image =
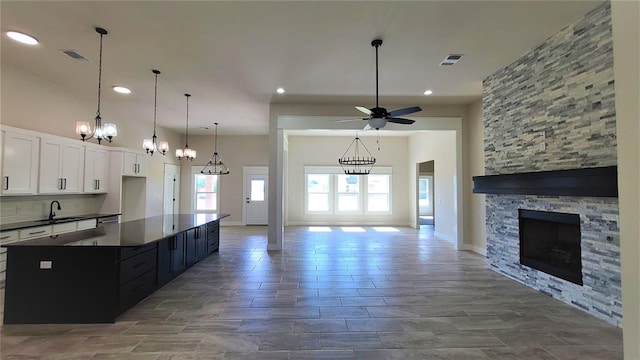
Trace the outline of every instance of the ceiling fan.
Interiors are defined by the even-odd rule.
[[[379,81],[378,76],[378,48],[382,45],[383,41],[380,39],[375,39],[370,44],[375,47],[376,55],[376,106],[370,109],[362,106],[356,106],[355,108],[368,116],[369,117],[361,119],[367,121],[367,125],[365,126],[365,130],[373,128],[377,130],[384,127],[388,122],[400,124],[412,124],[416,121],[410,119],[400,118],[399,116],[410,114],[423,110],[418,106],[409,107],[398,109],[388,112],[386,109],[379,106],[379,96],[378,85]],[[349,119],[345,120],[337,120],[340,121],[347,121],[360,120],[358,119]]]

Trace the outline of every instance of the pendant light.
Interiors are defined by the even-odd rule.
[[[154,122],[153,135],[151,139],[144,139],[143,143],[143,147],[146,151],[148,153],[153,156],[154,151],[158,151],[164,156],[169,149],[169,145],[167,141],[163,141],[157,142],[156,129],[156,120],[157,98],[157,82],[158,76],[161,72],[155,69],[151,71],[155,74],[154,97],[154,116],[153,118]]]
[[[376,160],[371,154],[365,145],[361,140],[356,133],[356,137],[351,143],[343,155],[338,161],[346,175],[367,175],[370,173],[373,166],[376,162]],[[366,152],[367,156],[361,156],[360,151],[360,145]],[[348,155],[349,151],[353,146],[353,152],[351,156]]]
[[[196,151],[189,148],[188,143],[188,129],[189,107],[189,102],[190,94],[184,94],[186,98],[186,130],[185,145],[184,149],[176,149],[176,156],[179,161],[184,158],[191,161],[196,158]]]
[[[89,122],[85,121],[78,121],[76,125],[76,133],[81,136],[82,141],[88,140],[95,137],[99,145],[103,139],[107,141],[111,144],[113,137],[117,136],[117,129],[115,124],[111,123],[106,123],[102,126],[102,119],[100,115],[101,93],[102,62],[103,44],[103,36],[108,34],[107,30],[98,27],[94,29],[100,36],[99,65],[97,110],[95,120],[95,125],[92,131]]]
[[[222,161],[217,151],[217,147],[218,139],[217,141],[218,131],[218,124],[216,121],[215,125],[214,146],[214,152],[212,156],[208,162],[205,166],[201,171],[201,174],[218,175],[226,175],[230,173],[229,169]]]

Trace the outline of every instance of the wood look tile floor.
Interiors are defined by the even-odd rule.
[[[115,324],[69,325],[9,325],[0,327],[0,353],[2,359],[133,359],[137,360],[198,359],[478,359],[558,360],[622,359],[622,330],[617,328],[489,270],[485,259],[475,253],[454,250],[450,244],[433,236],[433,228],[388,228],[294,227],[285,229],[285,251],[267,253],[266,248],[266,227],[221,227],[220,251],[207,258],[119,318]]]

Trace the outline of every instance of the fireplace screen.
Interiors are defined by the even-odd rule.
[[[583,284],[582,278],[581,247],[580,219],[578,214],[570,214],[519,209],[520,256],[520,263],[579,285]]]

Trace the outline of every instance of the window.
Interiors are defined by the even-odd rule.
[[[354,175],[337,175],[337,208],[338,212],[355,212],[360,210],[360,176]]]
[[[368,175],[367,179],[368,183],[367,196],[367,211],[372,212],[390,212],[390,175]]]
[[[340,214],[361,214],[365,213],[380,214],[391,214],[391,167],[375,167],[369,176],[345,175],[340,167],[315,167],[307,166],[305,170],[306,182],[306,201],[305,208],[307,213]]]
[[[328,212],[330,204],[329,203],[330,175],[322,174],[307,174],[307,211],[312,212]]]
[[[218,175],[198,174],[193,174],[194,180],[195,197],[194,208],[195,212],[214,212],[218,211]]]

